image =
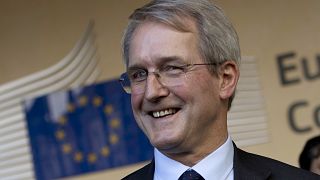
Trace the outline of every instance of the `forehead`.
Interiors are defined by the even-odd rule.
[[[146,21],[139,25],[133,34],[130,46],[128,67],[137,64],[144,64],[161,62],[164,60],[173,59],[188,60],[198,55],[198,40],[195,25],[192,21],[187,22],[189,23],[190,31],[188,32],[183,32],[163,23],[151,21]]]

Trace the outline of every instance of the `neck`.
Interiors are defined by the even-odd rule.
[[[197,148],[192,148],[188,151],[174,152],[161,152],[163,153],[168,157],[177,161],[187,166],[191,167],[198,163],[199,162],[211,153],[213,152],[226,142],[228,135],[227,130],[226,133],[220,134],[217,136],[213,136],[210,138],[210,142],[202,142],[202,146],[196,147]]]

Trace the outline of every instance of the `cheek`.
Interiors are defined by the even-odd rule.
[[[198,97],[203,97],[207,99],[210,98],[214,98],[215,100],[218,96],[219,92],[219,84],[218,79],[214,77],[208,72],[209,73],[204,73],[200,71],[199,73],[195,73],[193,77],[191,79],[190,77],[190,82],[194,82],[193,83],[189,83],[189,85],[188,89],[192,89],[190,90]]]
[[[212,119],[212,118],[217,116],[217,114],[216,114],[220,107],[221,101],[219,97],[219,89],[218,80],[216,79],[212,79],[212,75],[202,75],[204,74],[200,75],[196,77],[198,79],[193,79],[192,82],[195,82],[192,87],[189,87],[190,91],[192,91],[192,95],[194,95],[189,98],[194,98],[191,100],[193,104],[193,114],[197,114],[197,116],[201,116],[201,118],[206,119]],[[198,112],[202,112],[199,115]]]
[[[131,95],[131,104],[133,112],[135,115],[137,114],[140,108],[138,107],[141,107],[142,98],[141,94],[140,96],[135,95]]]
[[[141,129],[145,132],[143,126],[141,115],[141,104],[142,98],[139,96],[137,96],[131,95],[131,104],[134,117],[136,122]]]

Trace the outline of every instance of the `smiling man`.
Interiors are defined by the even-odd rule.
[[[131,94],[133,112],[137,122],[155,148],[153,160],[148,165],[124,178],[125,179],[149,179],[160,180],[197,179],[217,180],[224,179],[317,179],[320,178],[307,172],[268,158],[244,152],[236,147],[228,133],[227,126],[227,114],[232,102],[239,77],[240,51],[237,34],[229,21],[225,16],[220,8],[206,0],[156,0],[138,9],[130,17],[129,24],[123,38],[123,55],[128,71],[122,75],[120,80],[126,92]]]

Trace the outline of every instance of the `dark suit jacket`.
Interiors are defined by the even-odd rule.
[[[238,148],[234,144],[234,180],[320,180],[320,176],[298,168],[289,165],[276,160],[254,154],[249,153],[242,150]],[[123,180],[153,180],[153,177],[155,168],[154,161],[153,161],[142,168],[123,178]]]

